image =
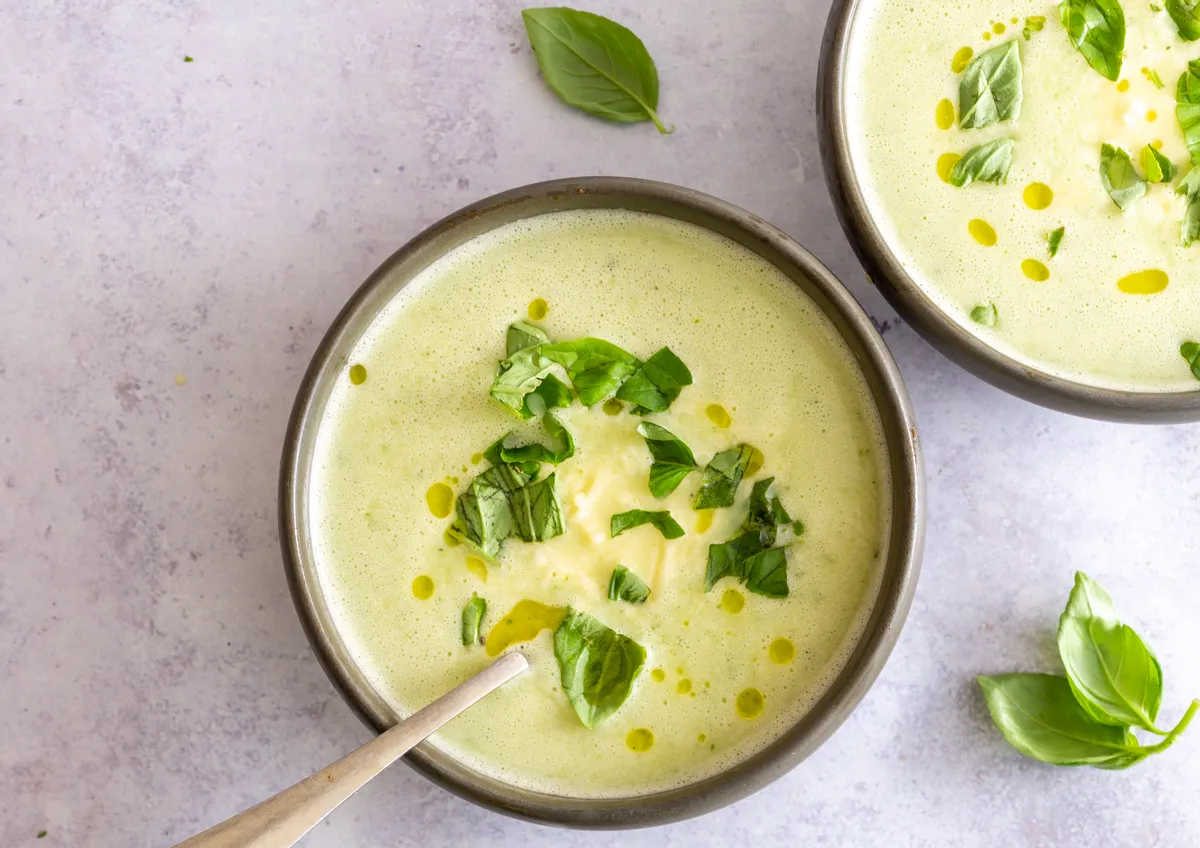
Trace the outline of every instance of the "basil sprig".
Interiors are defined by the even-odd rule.
[[[1013,39],[976,56],[965,69],[959,87],[959,123],[962,128],[982,128],[997,122],[1018,118],[1022,101],[1022,71],[1018,39]]]
[[[1102,185],[1115,204],[1124,212],[1146,193],[1146,183],[1138,173],[1128,153],[1122,148],[1104,142],[1101,149],[1100,172]]]
[[[1178,723],[1169,731],[1160,730],[1155,723],[1162,694],[1162,675],[1158,660],[1135,631],[1120,622],[1111,599],[1101,586],[1080,572],[1059,624],[1058,648],[1067,676],[1019,673],[978,677],[991,717],[1007,741],[1025,755],[1054,765],[1088,765],[1108,769],[1125,769],[1169,747],[1187,727],[1200,706],[1200,700],[1194,700]],[[1131,731],[1133,726],[1163,737],[1157,744],[1143,745]]]
[[[641,40],[627,28],[605,17],[564,7],[526,9],[521,12],[524,25],[544,79],[554,93],[571,106],[598,117],[621,123],[652,121],[662,134],[670,133],[658,117],[659,84],[656,66]]]
[[[702,482],[693,504],[694,510],[727,507],[733,504],[736,492],[745,473],[755,449],[746,443],[716,454],[704,469]]]
[[[1180,354],[1188,364],[1193,376],[1200,381],[1200,343],[1193,341],[1187,341],[1182,344],[1180,348]]]
[[[569,609],[554,635],[554,652],[560,671],[562,689],[583,725],[589,729],[611,716],[628,698],[645,661],[645,651],[638,643],[608,627],[594,617],[574,609]]]
[[[1118,0],[1063,0],[1059,5],[1060,18],[1072,43],[1084,57],[1090,66],[1107,79],[1115,81],[1119,78],[1125,41],[1126,29],[1124,13]]]
[[[957,187],[964,187],[974,182],[985,182],[999,185],[1005,183],[1011,166],[1014,141],[1010,138],[998,138],[970,149],[955,164],[950,176],[950,183]]]
[[[1185,139],[1193,165],[1200,165],[1200,60],[1192,60],[1177,81],[1176,94],[1176,115]]]
[[[648,523],[658,529],[665,539],[675,539],[684,535],[685,531],[671,515],[669,511],[648,511],[636,509],[612,515],[610,522],[610,536],[614,538],[628,530]]]
[[[620,600],[635,604],[645,603],[650,594],[650,589],[643,580],[623,565],[618,565],[612,573],[608,588],[608,599],[613,601]]]
[[[652,495],[657,498],[662,498],[673,492],[686,477],[698,467],[691,449],[681,440],[671,432],[660,426],[651,422],[643,422],[638,425],[638,433],[643,436],[653,460],[649,474],[649,488]]]
[[[1200,36],[1200,18],[1196,14],[1197,0],[1166,0],[1165,7],[1176,26],[1180,37],[1184,41],[1196,41]]]

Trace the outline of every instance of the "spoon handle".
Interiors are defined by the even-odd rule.
[[[527,659],[518,652],[510,652],[482,671],[406,719],[334,763],[267,800],[179,844],[176,848],[286,848],[293,845],[313,827],[367,782],[451,719],[529,667]]]

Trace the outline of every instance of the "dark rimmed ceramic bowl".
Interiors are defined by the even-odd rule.
[[[542,823],[583,828],[623,828],[661,824],[705,813],[749,795],[787,772],[817,748],[849,715],[878,675],[898,636],[915,588],[924,538],[924,474],[913,412],[899,372],[873,324],[847,290],[815,258],[779,230],[737,207],[686,188],[635,179],[593,177],[540,183],[484,199],[434,224],[389,258],[352,296],[322,341],[301,384],[285,439],[280,480],[280,531],[283,556],[294,603],[314,651],[332,682],[359,717],[378,733],[393,725],[399,717],[368,683],[335,628],[317,576],[309,531],[308,492],[315,440],[334,381],[343,374],[350,350],[377,314],[402,286],[449,250],[495,227],[544,213],[581,208],[619,208],[662,215],[699,225],[741,244],[781,269],[822,309],[847,342],[868,382],[883,423],[892,480],[893,518],[883,580],[865,631],[842,673],[811,711],[766,749],[722,774],[672,791],[621,799],[582,799],[547,795],[520,789],[475,772],[426,742],[405,758],[420,773],[451,792],[492,810]]]
[[[841,224],[870,279],[903,318],[944,355],[973,374],[1014,395],[1049,408],[1091,418],[1142,423],[1174,423],[1200,420],[1200,391],[1164,392],[1137,392],[1108,389],[1068,380],[1025,364],[1001,352],[967,330],[938,306],[903,268],[874,221],[860,188],[849,148],[845,110],[847,55],[855,16],[861,0],[834,0],[824,35],[817,82],[817,105],[820,148],[827,183]]]

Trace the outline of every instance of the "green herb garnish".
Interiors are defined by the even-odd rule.
[[[1192,341],[1187,341],[1182,344],[1180,348],[1180,354],[1188,364],[1194,377],[1200,381],[1200,343]]]
[[[498,556],[502,543],[514,534],[515,526],[510,499],[511,495],[530,481],[531,475],[516,466],[501,464],[487,470],[476,476],[456,501],[456,519],[450,529],[451,534],[492,560]]]
[[[744,443],[734,448],[716,454],[704,469],[702,482],[693,504],[694,510],[727,507],[733,504],[736,492],[754,453],[754,448]]]
[[[1172,162],[1158,150],[1151,145],[1146,145],[1142,150],[1140,156],[1143,172],[1148,183],[1171,183],[1176,173],[1176,169]]]
[[[735,536],[725,543],[710,545],[705,576],[705,592],[710,591],[719,580],[727,576],[735,578],[745,584],[748,590],[769,597],[780,598],[788,595],[785,547],[775,548],[779,526],[790,525],[797,536],[803,533],[803,523],[792,521],[778,497],[768,499],[767,492],[774,478],[766,478],[756,482],[751,493],[746,518]]]
[[[1090,66],[1107,79],[1115,81],[1119,78],[1126,35],[1125,17],[1122,8],[1117,0],[1063,0],[1059,5],[1060,18],[1072,43],[1084,57]]]
[[[1047,237],[1049,255],[1053,258],[1057,253],[1059,249],[1065,233],[1065,227],[1061,226],[1050,232]]]
[[[977,305],[971,310],[970,315],[971,320],[984,326],[990,327],[994,327],[997,321],[998,315],[997,309],[994,304],[990,303]]]
[[[686,365],[668,348],[664,347],[649,358],[621,385],[615,396],[634,405],[633,412],[640,415],[666,410],[679,395],[684,387],[692,384],[692,376]]]
[[[646,524],[650,524],[657,528],[666,539],[675,539],[684,535],[684,530],[672,516],[669,511],[648,511],[635,509],[613,515],[610,520],[610,535],[614,538],[628,530]]]
[[[1146,183],[1137,172],[1129,154],[1123,149],[1104,142],[1101,149],[1100,174],[1103,187],[1116,205],[1124,211],[1130,208],[1146,191]]]
[[[1159,729],[1155,724],[1162,693],[1162,675],[1158,660],[1135,631],[1120,622],[1108,593],[1080,571],[1059,624],[1057,645],[1068,676],[1018,673],[978,678],[991,716],[1006,740],[1026,756],[1054,765],[1090,765],[1107,769],[1125,769],[1170,746],[1187,726],[1200,706],[1200,700],[1193,701],[1177,725],[1170,732]],[[1158,744],[1142,745],[1131,731],[1134,726],[1164,737]]]
[[[645,603],[651,591],[643,580],[623,565],[618,565],[612,573],[608,588],[608,598],[613,601],[620,600],[635,604]]]
[[[486,600],[474,594],[464,607],[461,616],[461,629],[462,645],[467,646],[478,644],[480,640],[481,623],[487,608]]]
[[[522,417],[532,417],[525,402],[528,395],[538,389],[543,380],[550,372],[552,363],[539,355],[539,346],[531,346],[509,354],[501,363],[490,390],[492,397]]]
[[[747,558],[741,565],[747,590],[769,598],[787,598],[789,591],[786,566],[786,547],[779,547],[761,551]]]
[[[510,357],[519,351],[551,342],[548,335],[536,325],[523,321],[517,321],[510,325],[506,333],[506,356]]]
[[[571,106],[598,117],[621,123],[652,121],[662,134],[669,133],[657,115],[659,84],[655,64],[640,39],[626,27],[601,16],[564,7],[526,9],[522,11],[523,22],[544,79],[553,92]]]
[[[1200,60],[1193,60],[1188,63],[1186,71],[1182,73],[1177,83],[1176,94],[1176,116],[1184,135],[1191,159],[1192,165],[1200,165]]]
[[[507,434],[485,452],[484,457],[495,463],[500,462],[520,465],[524,468],[528,468],[527,463],[548,463],[557,465],[573,456],[575,452],[575,443],[572,433],[555,415],[547,414],[542,419],[542,424],[548,434],[562,446],[557,449],[552,449],[538,443],[509,447],[504,444],[511,434]]]
[[[540,542],[562,534],[566,529],[556,489],[556,475],[552,473],[545,478],[528,484],[512,493],[511,505],[516,535],[525,542]]]
[[[1177,27],[1180,38],[1185,41],[1196,41],[1200,36],[1200,19],[1196,15],[1197,0],[1165,0],[1166,10]]]
[[[1165,85],[1156,70],[1150,69],[1147,73],[1147,77],[1157,89],[1163,89]]]
[[[184,63],[194,63],[194,58],[189,55],[185,55],[183,58]],[[37,838],[42,838],[45,834],[44,830]]]
[[[1022,99],[1022,72],[1018,40],[1012,39],[1007,42],[980,54],[966,67],[959,87],[959,123],[962,128],[981,128],[1003,120],[1015,119],[1019,116]]]
[[[538,349],[543,358],[566,369],[581,403],[588,408],[616,391],[620,386],[641,365],[636,358],[619,347],[606,341],[593,338],[585,338],[577,341],[543,345]]]
[[[627,699],[645,660],[645,650],[631,639],[611,629],[590,615],[569,608],[554,637],[554,652],[560,671],[562,688],[583,725],[590,729],[613,714]]]
[[[1176,188],[1176,194],[1185,197],[1186,205],[1180,226],[1180,245],[1188,248],[1195,240],[1200,239],[1200,168],[1192,168]]]
[[[649,422],[643,422],[638,425],[638,433],[643,436],[653,459],[649,474],[649,488],[652,495],[657,498],[662,498],[674,491],[683,480],[698,467],[693,454],[689,447],[671,432],[656,424]]]
[[[951,172],[950,183],[958,187],[964,187],[974,182],[985,182],[999,185],[1004,183],[1011,167],[1014,142],[1012,138],[999,138],[970,149],[956,162]]]

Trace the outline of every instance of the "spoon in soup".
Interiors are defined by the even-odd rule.
[[[313,827],[370,780],[443,725],[510,680],[530,667],[524,654],[515,651],[507,653],[491,665],[425,707],[341,759],[267,800],[179,844],[175,848],[286,848],[293,845]]]

